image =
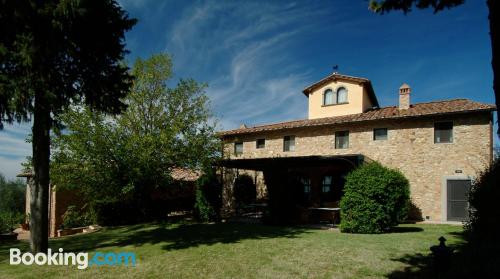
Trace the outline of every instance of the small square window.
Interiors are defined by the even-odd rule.
[[[387,128],[378,128],[373,130],[373,140],[377,141],[378,140],[387,140]]]
[[[256,142],[256,147],[257,149],[261,149],[265,148],[265,139],[257,139]]]
[[[234,151],[235,155],[241,155],[243,152],[243,142],[235,142],[234,147]]]
[[[283,150],[284,152],[295,151],[295,136],[286,136],[284,137],[283,146]]]
[[[305,194],[309,194],[311,191],[311,183],[310,179],[306,177],[302,177],[300,180],[303,187],[303,190]]]
[[[338,131],[336,132],[335,133],[335,148],[338,149],[344,149],[348,148],[349,144],[349,132],[347,131]]]
[[[434,124],[434,142],[437,143],[452,143],[453,141],[453,123],[451,122],[439,122]]]

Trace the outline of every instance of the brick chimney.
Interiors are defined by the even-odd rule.
[[[409,85],[405,83],[403,83],[403,84],[399,89],[399,109],[409,109],[410,107],[410,97],[411,89]]]

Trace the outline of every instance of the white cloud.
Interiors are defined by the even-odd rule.
[[[0,173],[6,177],[7,179],[12,180],[16,179],[16,175],[20,173],[22,169],[21,164],[21,163],[25,161],[25,158],[9,158],[1,156],[0,157]]]
[[[31,156],[32,151],[31,144],[25,141],[26,137],[31,131],[31,123],[24,123],[26,124],[5,125],[3,130],[0,130],[0,173],[10,179],[14,179],[17,174],[19,174],[22,168],[21,163],[25,161],[26,156]]]
[[[313,4],[300,6],[293,3],[286,5],[270,2],[217,2],[213,1],[187,8],[167,33],[166,50],[174,55],[174,67],[179,71],[194,77],[198,74],[205,77],[209,73],[207,92],[221,121],[221,126],[225,129],[236,128],[243,121],[251,124],[292,119],[305,117],[306,109],[306,100],[300,91],[311,81],[310,72],[296,63],[298,59],[290,50],[293,45],[300,41],[307,30],[311,30],[311,24],[317,24],[324,12]]]

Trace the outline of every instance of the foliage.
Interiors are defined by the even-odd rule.
[[[198,169],[210,164],[218,155],[219,143],[217,139],[207,97],[204,93],[205,85],[192,80],[180,80],[176,87],[171,88],[166,85],[172,74],[170,57],[165,54],[154,55],[146,60],[138,59],[132,71],[135,78],[131,93],[123,100],[128,106],[122,115],[111,117],[91,111],[88,107],[75,107],[59,117],[67,127],[67,132],[58,134],[52,143],[55,147],[52,169],[53,181],[58,185],[70,188],[78,187],[82,192],[85,200],[102,223],[124,224],[147,220],[168,212],[159,212],[151,197],[153,192],[173,184],[170,171],[175,168]]]
[[[6,180],[4,176],[0,173],[0,233],[5,233],[10,232],[18,226],[19,224],[24,222],[25,200],[25,191],[26,186],[20,179],[14,180]]]
[[[446,8],[451,8],[463,4],[465,0],[381,0],[370,0],[369,5],[370,9],[374,11],[384,13],[393,10],[401,10],[405,13],[411,11],[412,7],[415,6],[420,9],[425,9],[431,7],[433,8],[435,13],[440,11]]]
[[[238,176],[235,180],[233,194],[237,205],[245,204],[249,204],[256,201],[256,187],[253,181],[252,177],[246,174],[243,174]]]
[[[203,222],[215,221],[219,220],[220,216],[220,211],[222,204],[222,184],[218,181],[214,170],[208,170],[199,178],[197,182],[196,193],[196,199],[194,208],[195,210],[195,215],[197,219]]]
[[[388,231],[393,226],[395,226],[406,218],[410,201],[409,198],[409,181],[398,171],[387,168],[376,162],[372,162],[361,166],[356,169],[347,175],[344,190],[344,195],[340,202],[341,212],[341,228],[342,232],[361,233],[380,233]]]
[[[130,19],[127,14],[115,0],[92,1],[86,0],[52,0],[48,1],[0,1],[0,129],[7,123],[26,121],[33,117],[32,139],[35,180],[32,186],[33,190],[30,243],[33,252],[45,252],[48,248],[48,220],[50,140],[50,128],[59,129],[59,122],[54,118],[70,105],[84,103],[95,110],[112,113],[118,113],[125,108],[125,104],[119,100],[129,92],[132,78],[126,66],[121,63],[126,53],[124,41],[126,32],[136,23],[136,19]]]
[[[94,108],[105,111],[118,112],[125,106],[118,98],[124,97],[128,91],[131,79],[126,66],[120,63],[126,53],[124,49],[124,35],[137,21],[129,18],[116,1],[83,1],[69,0],[67,1],[2,1],[0,5],[0,23],[2,27],[0,35],[0,94],[0,122],[5,121],[10,123],[14,121],[30,120],[28,116],[34,111],[34,102],[41,102],[36,96],[45,99],[49,111],[56,114],[72,103],[83,101]]]
[[[18,225],[24,221],[24,214],[18,212],[4,211],[0,211],[0,233],[9,233],[13,231]]]
[[[87,225],[84,217],[81,213],[77,208],[76,206],[72,205],[70,205],[62,216],[63,220],[62,224],[62,228],[72,228],[81,227]]]
[[[471,237],[475,240],[480,240],[488,242],[491,240],[497,240],[500,227],[498,220],[498,216],[500,216],[500,209],[498,206],[498,201],[500,197],[499,179],[500,177],[500,159],[497,158],[490,167],[480,174],[478,178],[475,180],[469,195],[470,209],[469,219],[465,227]]]
[[[0,173],[0,212],[20,213],[20,214],[24,213],[25,209],[25,199],[26,185],[19,179],[11,181],[6,180],[4,176]]]

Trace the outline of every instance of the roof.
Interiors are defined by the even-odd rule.
[[[185,182],[195,181],[201,176],[201,172],[199,171],[189,169],[185,168],[173,168],[170,173],[172,178],[173,179],[177,181],[187,181]]]
[[[28,178],[29,177],[33,177],[34,175],[34,173],[30,170],[23,170],[23,172],[15,176],[18,177],[24,177]]]
[[[298,120],[237,129],[225,131],[218,133],[221,137],[233,135],[255,133],[268,131],[283,130],[287,129],[328,125],[353,123],[389,119],[416,118],[430,116],[434,116],[465,113],[496,111],[495,105],[479,103],[465,99],[454,99],[450,100],[422,103],[412,104],[409,109],[401,110],[396,106],[385,107],[368,111],[363,113],[323,118]]]
[[[374,106],[378,107],[379,105],[370,80],[365,78],[351,76],[340,74],[334,72],[334,73],[307,87],[302,92],[307,96],[312,92],[330,82],[340,80],[344,81],[348,81],[364,85],[367,90],[370,99],[373,105]]]

